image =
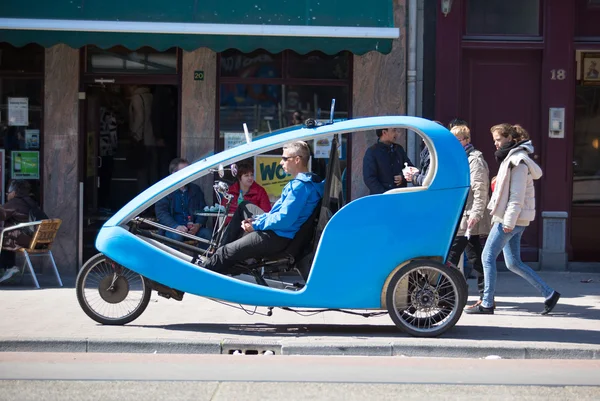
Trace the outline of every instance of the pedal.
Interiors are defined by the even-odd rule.
[[[153,289],[157,291],[158,295],[163,297],[167,299],[171,298],[178,301],[182,301],[183,297],[185,293],[181,291],[168,287],[158,283],[154,282],[153,285]]]

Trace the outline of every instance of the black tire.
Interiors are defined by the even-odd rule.
[[[398,328],[411,335],[418,337],[436,337],[453,327],[460,318],[467,300],[467,285],[460,271],[435,261],[423,259],[412,261],[398,270],[392,277],[386,290],[386,305],[390,316]]]
[[[111,260],[103,254],[97,254],[87,261],[78,274],[76,284],[76,291],[78,302],[85,313],[93,320],[104,325],[123,325],[131,322],[140,316],[145,310],[149,303],[152,290],[147,280],[142,276]],[[95,308],[96,303],[89,299],[97,294],[100,298],[96,301],[102,302],[110,308],[111,304],[120,309],[115,316],[108,316]],[[129,308],[127,299],[130,294],[135,296],[133,307]],[[141,289],[135,292],[131,290],[132,283]]]

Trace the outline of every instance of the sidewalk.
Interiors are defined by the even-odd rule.
[[[48,286],[40,290],[24,287],[0,286],[1,319],[0,324],[0,351],[108,352],[179,353],[228,353],[238,349],[247,354],[271,350],[277,354],[346,355],[388,355],[480,358],[495,354],[505,358],[535,358],[600,359],[600,273],[541,272],[542,277],[563,295],[552,315],[542,316],[537,313],[543,309],[542,299],[528,283],[512,273],[505,272],[498,275],[497,309],[495,315],[485,316],[463,315],[456,326],[439,338],[430,339],[414,338],[398,331],[387,315],[368,319],[336,312],[329,312],[305,317],[275,308],[272,317],[254,315],[199,297],[187,294],[182,302],[164,299],[153,293],[150,304],[142,316],[127,326],[102,326],[89,319],[78,306],[73,285],[74,279],[65,278],[64,283],[72,288],[53,288],[52,277],[48,277]],[[475,280],[470,280],[470,303],[476,299]],[[257,312],[266,313],[266,308],[259,308]],[[250,313],[254,307],[247,307]],[[591,279],[589,283],[580,282]]]

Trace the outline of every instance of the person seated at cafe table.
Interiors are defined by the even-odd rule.
[[[233,214],[242,203],[243,202],[249,202],[256,206],[260,209],[258,213],[265,213],[271,211],[271,204],[269,200],[269,197],[265,189],[255,181],[253,167],[248,163],[241,163],[237,166],[238,170],[236,178],[236,182],[229,187],[228,193],[234,196],[233,197],[229,205],[228,214]],[[227,217],[226,224],[229,224],[231,217]],[[226,205],[226,199],[223,199],[222,204]]]
[[[203,192],[198,185],[191,183],[180,188],[158,201],[155,205],[155,212],[158,222],[163,225],[174,229],[180,232],[194,235],[209,240],[212,238],[212,230],[206,227],[207,217],[194,214],[203,210],[206,204]],[[169,165],[169,173],[173,174],[189,165],[188,160],[181,158],[174,158]],[[165,231],[165,236],[178,241],[185,241],[186,237],[169,231]],[[206,247],[201,242],[199,246]]]

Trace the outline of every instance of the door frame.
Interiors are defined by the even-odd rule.
[[[181,153],[181,128],[182,106],[182,50],[177,48],[176,54],[177,72],[173,74],[123,73],[99,73],[87,72],[87,62],[86,47],[82,46],[79,53],[79,77],[78,136],[79,140],[78,147],[78,220],[78,269],[83,264],[83,239],[85,191],[84,187],[86,170],[86,159],[87,117],[87,103],[86,99],[88,86],[92,84],[97,84],[97,79],[111,80],[110,84],[127,85],[135,84],[142,85],[171,85],[176,87],[177,93],[177,126],[176,130],[177,140],[177,154]]]

